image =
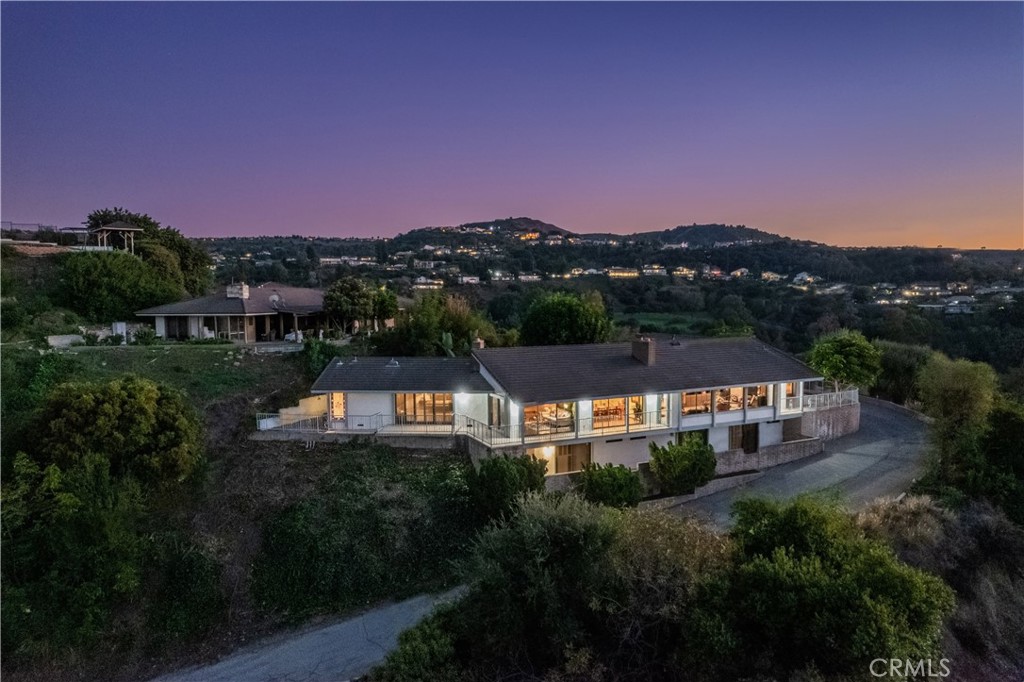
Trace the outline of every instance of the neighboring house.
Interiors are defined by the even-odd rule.
[[[795,284],[810,284],[816,282],[819,278],[807,272],[800,272],[793,277],[792,282]]]
[[[671,272],[674,277],[690,280],[694,280],[696,276],[697,272],[695,269],[683,266],[678,266]]]
[[[419,276],[413,281],[412,288],[418,290],[437,290],[442,289],[444,285],[444,281],[440,279],[433,279],[422,276]]]
[[[730,277],[735,278],[746,278],[749,274],[749,269],[741,267],[737,269],[730,272]]]
[[[762,281],[769,282],[777,282],[783,280],[783,275],[772,271],[763,271],[761,275]]]
[[[477,276],[460,275],[458,279],[458,283],[464,285],[476,285],[480,284],[480,278]]]
[[[151,320],[159,337],[178,340],[218,338],[244,343],[281,340],[288,334],[297,331],[316,332],[327,327],[323,309],[323,290],[287,286],[271,282],[252,287],[244,283],[229,285],[217,294],[159,306],[137,311],[135,316]]]
[[[667,276],[667,271],[663,266],[655,264],[644,265],[642,269],[642,274],[645,276]]]
[[[809,388],[819,386],[820,375],[796,359],[755,339],[691,339],[664,343],[644,338],[627,343],[477,349],[469,358],[419,357],[335,358],[312,386],[313,396],[288,412],[258,416],[258,425],[265,438],[307,438],[315,431],[330,439],[369,434],[382,439],[419,437],[419,447],[453,447],[452,439],[464,437],[471,453],[481,455],[505,452],[529,453],[548,462],[548,475],[576,472],[588,463],[615,463],[635,468],[649,460],[649,443],[671,443],[685,433],[699,433],[736,471],[753,468],[750,457],[763,455],[775,463],[782,461],[780,448],[820,445],[813,435],[805,436],[805,412],[857,403],[856,391],[811,394]]]
[[[634,278],[639,277],[639,272],[637,269],[618,267],[615,266],[606,268],[605,272],[609,278]]]

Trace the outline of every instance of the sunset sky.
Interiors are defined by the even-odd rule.
[[[707,222],[745,224],[790,236],[844,245],[899,245],[1017,248],[1024,246],[1024,3],[552,4],[3,3],[2,13],[2,220],[74,226],[95,208],[121,206],[148,214],[193,236],[260,234],[392,235],[415,227],[529,215],[578,232],[628,232]]]

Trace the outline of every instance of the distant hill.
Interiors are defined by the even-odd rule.
[[[681,226],[664,230],[628,234],[606,233],[592,233],[578,234],[553,224],[529,217],[509,218],[467,223],[452,227],[425,227],[410,231],[406,236],[428,233],[476,232],[487,231],[497,236],[506,236],[522,232],[539,232],[542,236],[557,235],[596,239],[634,239],[659,242],[666,244],[678,244],[685,241],[690,247],[712,247],[730,244],[757,243],[767,243],[789,240],[786,237],[741,225],[710,224]]]
[[[769,243],[788,240],[786,237],[741,225],[736,226],[721,224],[694,224],[658,231],[644,232],[631,235],[635,238],[659,241],[665,244],[677,244],[685,242],[691,247],[713,247],[717,245],[752,243]]]
[[[466,223],[457,227],[467,229],[488,229],[493,227],[496,232],[538,231],[543,235],[557,234],[562,235],[573,235],[570,231],[552,224],[528,217],[522,217],[510,218],[482,222]]]

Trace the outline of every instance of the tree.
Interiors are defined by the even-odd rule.
[[[130,375],[104,384],[64,384],[53,391],[43,406],[37,419],[35,432],[38,446],[34,453],[35,460],[42,468],[54,464],[67,471],[91,453],[106,453],[112,477],[120,478],[130,475],[144,483],[157,486],[186,479],[196,470],[202,454],[201,433],[197,415],[179,392],[139,377]]]
[[[118,252],[69,253],[61,258],[59,268],[61,286],[59,295],[63,305],[96,322],[107,322],[132,318],[137,310],[178,300],[184,292],[179,282],[162,276],[155,268],[134,255]]]
[[[932,431],[939,457],[938,466],[940,478],[948,482],[958,479],[955,457],[958,451],[974,447],[992,408],[997,390],[997,377],[990,365],[963,360],[952,360],[939,353],[935,353],[921,371],[918,379],[919,389],[925,412],[934,418]]]
[[[374,292],[373,303],[373,316],[375,324],[384,322],[395,317],[398,312],[398,303],[396,294],[391,290],[385,287],[382,287]]]
[[[324,309],[327,314],[341,320],[344,329],[350,328],[353,322],[367,320],[373,316],[374,308],[374,293],[364,280],[353,276],[345,276],[334,282],[324,295]]]
[[[142,229],[143,233],[136,243],[137,248],[144,259],[155,253],[150,246],[160,246],[176,256],[180,273],[180,280],[190,296],[199,296],[206,293],[212,281],[212,274],[210,268],[212,261],[206,251],[184,236],[177,230],[171,227],[162,227],[160,223],[147,214],[134,213],[119,207],[111,209],[98,209],[89,214],[83,224],[88,228],[92,229],[117,222],[124,222]],[[176,282],[178,277],[172,277]]]
[[[468,355],[472,349],[474,340],[479,336],[489,346],[499,345],[503,340],[496,332],[493,325],[471,307],[466,299],[460,296],[431,292],[418,298],[415,302],[397,322],[396,326],[377,335],[375,339],[375,349],[378,354],[417,356],[446,355],[449,351],[454,355]]]
[[[808,355],[808,364],[828,380],[834,382],[835,390],[839,391],[841,386],[858,386],[865,389],[873,383],[881,369],[880,352],[860,332],[844,329],[821,337],[813,345]]]
[[[592,503],[615,507],[634,507],[638,505],[643,494],[643,485],[638,474],[624,466],[610,464],[603,466],[599,464],[586,464],[573,488],[584,498]]]
[[[536,493],[544,490],[545,483],[546,463],[531,456],[511,457],[507,455],[484,458],[469,479],[469,490],[477,509],[484,518],[493,519],[509,513],[520,497],[528,493]]]
[[[150,501],[159,493],[175,493],[180,483],[195,471],[200,457],[201,436],[197,417],[181,395],[144,379],[128,377],[103,384],[62,384],[49,393],[34,421],[34,438],[15,459],[12,476],[4,480],[2,518],[4,531],[2,629],[4,653],[44,652],[71,646],[88,646],[104,632],[117,605],[138,600],[144,586],[177,579],[190,589],[174,589],[174,607],[156,615],[177,633],[190,633],[200,613],[204,629],[219,614],[219,570],[213,563],[189,556],[184,567],[177,560],[189,547],[152,562],[148,554],[156,539],[148,524]],[[151,605],[166,602],[167,590],[158,590],[164,597],[144,595]],[[164,561],[176,564],[162,571]],[[146,573],[152,567],[159,576]]]
[[[738,546],[737,565],[723,605],[717,607],[731,624],[738,641],[738,659],[768,664],[768,669],[785,678],[792,672],[813,666],[827,674],[861,674],[871,660],[878,657],[916,660],[937,654],[944,618],[951,613],[955,604],[953,591],[937,577],[902,564],[888,546],[865,539],[850,517],[837,508],[806,498],[784,504],[760,499],[742,500],[734,505],[735,526],[731,534]]]
[[[874,393],[899,404],[905,404],[918,398],[918,377],[921,370],[931,357],[933,352],[929,347],[876,339],[873,343],[880,353],[880,373],[874,387]]]
[[[545,345],[598,343],[607,341],[610,336],[612,327],[603,302],[597,292],[589,292],[582,296],[560,292],[546,295],[533,301],[528,308],[523,320],[520,338],[522,345]]]
[[[681,494],[690,493],[713,478],[716,466],[716,460],[713,447],[695,435],[686,435],[680,443],[670,443],[662,447],[653,442],[648,445],[651,456],[650,465],[651,471],[663,492],[669,494]]]

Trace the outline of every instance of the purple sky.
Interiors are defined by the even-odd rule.
[[[117,205],[146,213],[193,236],[251,234],[390,235],[416,227],[528,215],[577,231],[630,232],[700,222],[741,223],[788,235],[841,244],[921,244],[1018,248],[1024,245],[1024,3],[549,4],[2,3],[2,219],[68,225],[80,223],[92,209]]]

